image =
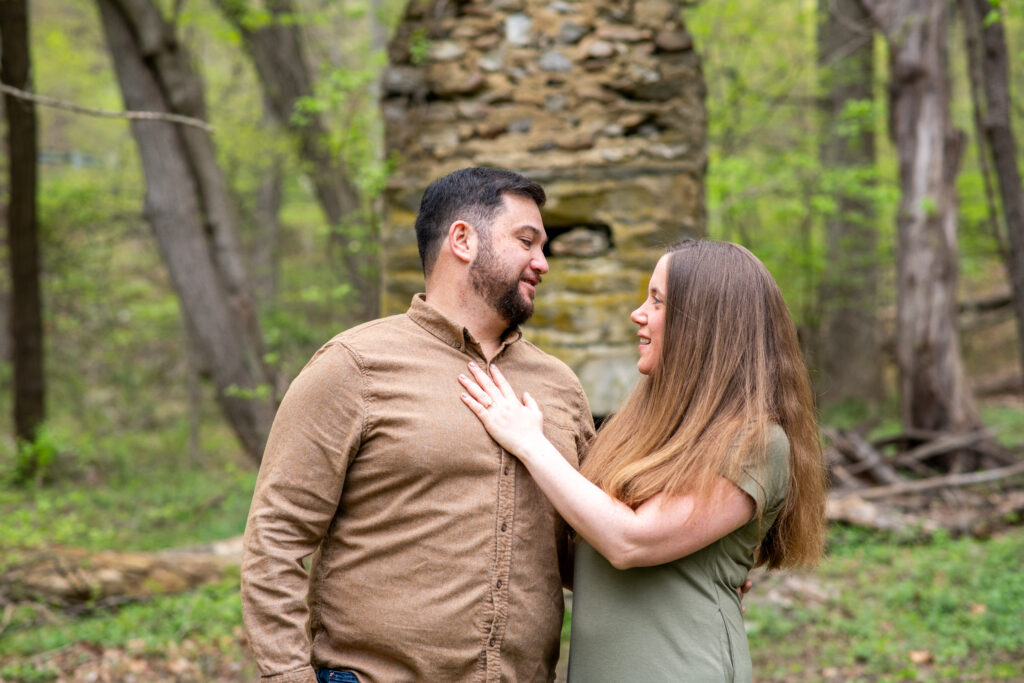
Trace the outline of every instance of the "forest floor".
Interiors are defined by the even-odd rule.
[[[220,579],[187,592],[153,596],[140,602],[85,604],[69,609],[4,596],[3,572],[28,551],[64,546],[96,551],[107,549],[154,551],[229,538],[242,532],[256,474],[246,464],[169,465],[145,470],[132,459],[116,476],[105,470],[78,471],[43,485],[20,488],[0,486],[0,683],[56,681],[130,682],[134,681],[225,682],[256,680],[257,676],[242,627],[237,568],[227,567]],[[813,572],[755,573],[745,617],[757,681],[981,681],[1024,680],[1024,595],[1024,519],[1006,519],[1001,530],[985,538],[877,532],[840,524],[830,526],[827,558]],[[1017,404],[1003,406],[985,417],[1015,443],[1024,442],[1024,415]],[[126,453],[135,454],[145,443],[120,443]],[[1020,478],[1000,485],[1021,485]]]
[[[1024,680],[1024,574],[1018,571],[1024,552],[1024,528],[1016,527],[989,539],[937,537],[928,542],[909,544],[848,528],[833,528],[830,538],[830,555],[816,572],[756,574],[754,590],[746,597],[746,621],[758,681],[987,681]],[[237,602],[237,572],[230,572],[223,581],[186,594],[160,597],[141,603],[75,616],[17,607],[18,616],[5,618],[7,630],[0,639],[0,680],[14,682],[55,681],[131,682],[136,681],[222,682],[253,681],[259,676],[249,655]]]

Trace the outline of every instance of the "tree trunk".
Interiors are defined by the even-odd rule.
[[[276,300],[278,292],[280,263],[280,247],[281,235],[280,210],[282,202],[283,164],[282,154],[273,153],[257,189],[252,214],[255,236],[249,251],[252,266],[254,290],[261,304],[270,304]]]
[[[306,56],[301,28],[294,20],[296,13],[292,0],[268,0],[265,6],[274,18],[253,28],[247,21],[248,5],[240,0],[215,0],[225,16],[240,33],[245,48],[253,62],[271,112],[279,124],[289,129],[312,182],[319,203],[339,244],[344,265],[360,303],[358,315],[363,320],[378,316],[379,296],[375,268],[369,266],[365,249],[356,250],[349,248],[346,233],[352,225],[363,221],[359,191],[350,180],[342,162],[330,149],[328,142],[328,129],[320,116],[313,112],[304,113],[301,122],[295,118],[296,106],[300,99],[314,96],[314,77]],[[376,235],[370,235],[369,240],[376,241]]]
[[[980,54],[971,55],[980,62],[981,85],[984,95],[983,131],[986,139],[978,141],[979,146],[986,146],[991,156],[998,183],[1009,248],[1006,258],[1006,266],[1011,286],[1018,337],[1021,368],[1024,373],[1024,189],[1017,160],[1016,142],[1011,123],[1009,84],[1009,66],[1004,28],[1001,20],[983,25],[986,15],[993,8],[988,0],[961,0],[965,24],[965,33],[976,41]]]
[[[263,364],[262,337],[242,259],[234,210],[224,177],[218,165],[212,140],[205,131],[161,121],[132,121],[132,130],[138,146],[147,185],[145,211],[180,299],[185,321],[199,351],[204,368],[215,384],[218,401],[247,454],[258,462],[273,415],[273,372]],[[127,109],[165,111],[205,119],[203,84],[192,68],[189,55],[177,42],[173,30],[150,0],[98,0],[104,30]]]
[[[874,59],[873,54],[873,25],[857,0],[819,0],[818,55],[823,96],[821,100],[823,120],[820,156],[824,172],[837,179],[833,193],[837,210],[826,222],[826,264],[821,287],[824,339],[819,356],[824,378],[821,388],[824,402],[834,403],[849,399],[862,399],[873,403],[880,395],[881,377],[876,318],[878,266],[876,252],[875,210],[869,194],[870,182],[867,178],[875,166],[874,127],[869,123],[860,124],[853,132],[845,132],[844,116],[852,104],[873,100]]]
[[[11,281],[10,324],[13,348],[15,434],[20,439],[32,441],[45,417],[45,392],[39,240],[37,218],[37,124],[34,103],[6,94],[4,98],[7,127],[8,166],[10,182],[7,221]],[[23,90],[31,90],[28,0],[0,0],[0,81]]]
[[[930,0],[861,1],[886,37],[890,46],[891,90],[891,130],[898,157],[901,192],[898,220],[897,350],[902,420],[905,428],[944,431],[969,431],[981,425],[962,363],[956,319],[956,285],[958,268],[956,174],[963,146],[962,134],[952,128],[950,113],[950,88],[947,64],[947,4]]]

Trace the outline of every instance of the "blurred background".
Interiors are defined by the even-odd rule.
[[[687,236],[731,240],[748,246],[771,270],[789,303],[814,381],[831,480],[828,555],[817,572],[756,574],[745,614],[758,680],[1024,680],[1024,344],[1024,152],[1024,3],[1019,0],[820,0],[816,2],[623,0],[3,0],[0,4],[0,88],[3,92],[2,222],[0,373],[0,681],[250,680],[259,675],[248,654],[238,598],[238,552],[265,435],[287,385],[322,342],[356,323],[403,310],[422,281],[410,228],[422,190],[433,178],[466,165],[508,166],[545,184],[550,272],[526,335],[574,367],[600,420],[610,414],[635,380],[630,310],[635,308],[662,247]]]

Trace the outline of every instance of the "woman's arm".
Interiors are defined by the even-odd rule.
[[[476,414],[493,438],[522,461],[535,481],[569,525],[618,569],[666,563],[695,552],[746,524],[755,514],[754,500],[729,480],[720,478],[710,495],[700,503],[691,495],[670,496],[659,494],[645,502],[635,510],[608,495],[584,477],[567,462],[544,436],[542,415],[534,399],[525,392],[521,403],[499,370],[492,365],[490,376],[474,364],[469,365],[474,378],[459,376],[466,391],[462,397],[467,406]]]

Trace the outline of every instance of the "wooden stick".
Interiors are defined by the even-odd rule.
[[[902,464],[914,461],[920,461],[934,456],[969,447],[979,442],[992,437],[994,433],[988,429],[983,429],[964,434],[957,434],[941,437],[929,443],[923,444],[897,456],[894,461]]]
[[[856,433],[844,433],[839,430],[824,428],[822,431],[839,451],[857,463],[859,469],[847,468],[851,474],[862,470],[870,472],[875,480],[883,484],[896,484],[903,481],[899,476],[884,460],[880,453],[874,449],[871,445]]]
[[[911,428],[903,432],[873,440],[871,443],[876,449],[893,444],[909,441],[931,441],[942,437],[946,433],[938,431]]]
[[[1024,473],[1024,461],[1007,467],[991,470],[986,470],[968,473],[948,475],[890,485],[871,488],[850,492],[845,495],[856,495],[865,499],[883,498],[906,493],[923,491],[946,486],[963,486],[994,481],[1011,477]]]

